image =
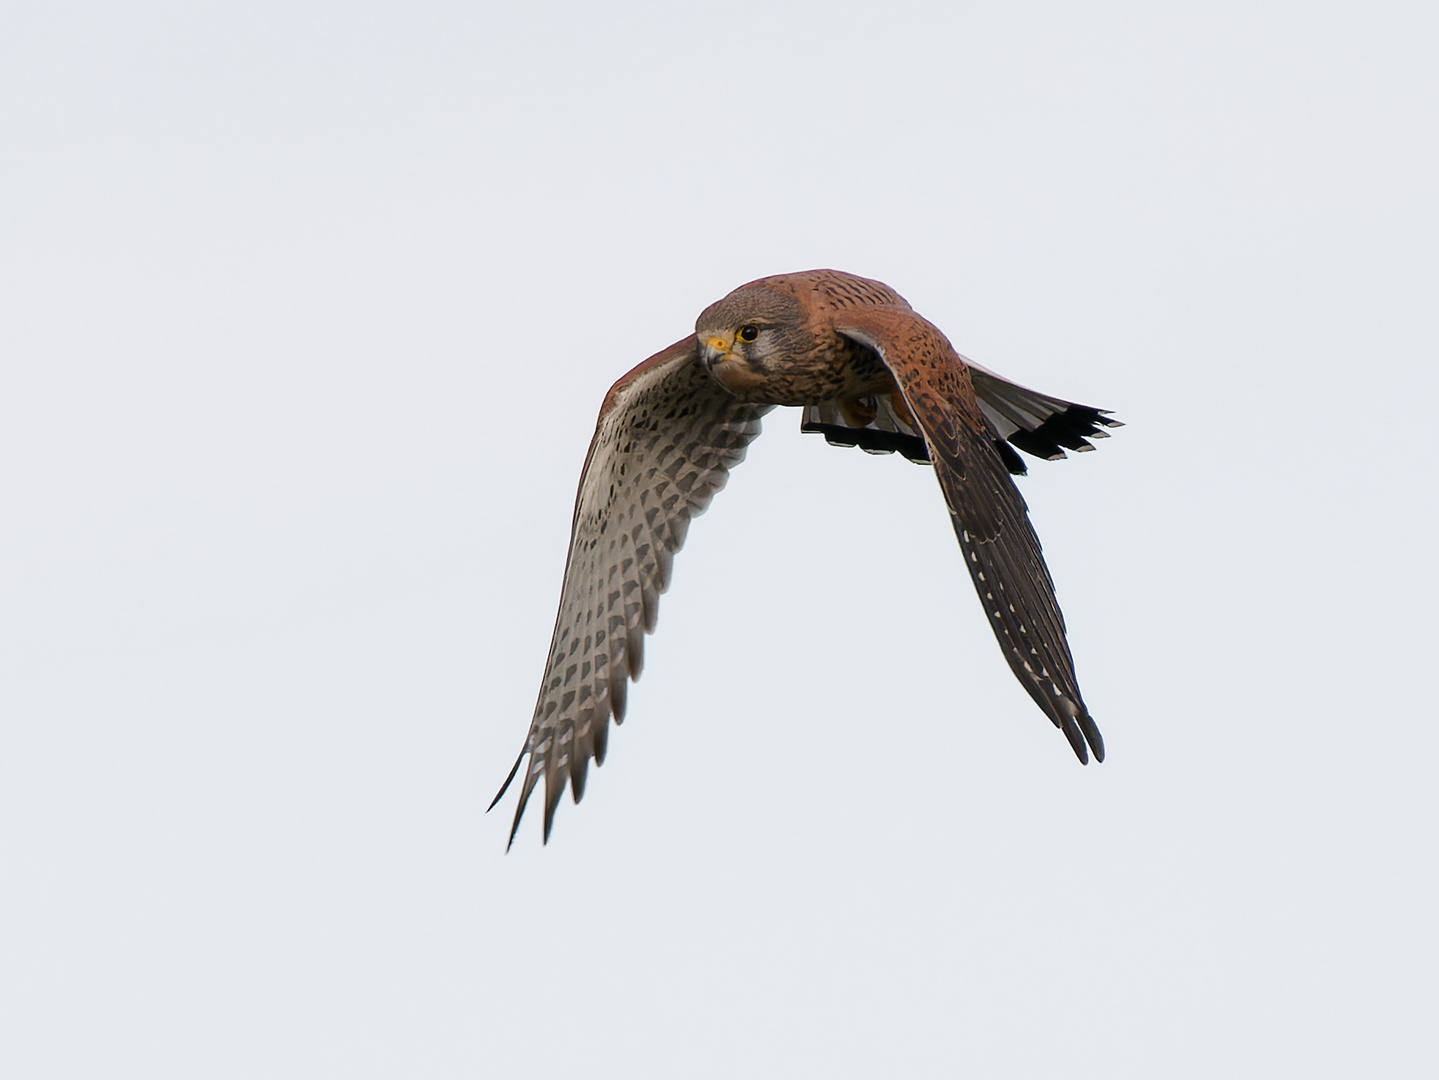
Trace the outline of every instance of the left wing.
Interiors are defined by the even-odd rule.
[[[1080,761],[1087,763],[1086,741],[1097,760],[1104,760],[1103,740],[1083,701],[1074,671],[1063,618],[1025,503],[1010,477],[1010,468],[996,448],[996,434],[988,426],[967,365],[938,329],[908,308],[889,306],[846,311],[835,320],[837,332],[876,352],[893,375],[934,464],[970,574],[1009,666],[1027,692],[1057,727],[1063,731]]]
[[[704,510],[760,431],[760,418],[773,407],[743,403],[714,382],[697,361],[697,343],[692,335],[649,358],[619,380],[606,395],[579,484],[562,595],[547,666],[525,745],[490,808],[503,796],[528,755],[510,838],[512,843],[528,800],[541,775],[545,782],[543,837],[547,842],[557,804],[568,779],[575,803],[582,798],[589,760],[604,762],[609,718],[622,722],[628,681],[641,674],[643,638],[656,627],[658,597],[669,586],[672,556],[683,544],[690,520]]]

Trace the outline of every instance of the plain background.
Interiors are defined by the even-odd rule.
[[[5,1077],[1433,1076],[1439,1068],[1439,799],[1436,795],[1434,414],[1439,396],[1439,11],[1433,4],[316,4],[6,4],[0,27],[0,1066]],[[1113,409],[1128,425],[1092,454],[1034,467],[1023,485],[1066,608],[1078,669],[1111,759],[1083,769],[1005,669],[968,582],[930,470],[799,435],[797,413],[780,410],[682,552],[627,720],[580,808],[565,802],[544,848],[535,809],[504,856],[512,800],[483,814],[523,740],[548,645],[578,472],[603,392],[625,369],[691,330],[697,311],[744,280],[819,265],[887,280],[977,361],[1034,387]]]

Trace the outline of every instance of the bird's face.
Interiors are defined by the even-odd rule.
[[[769,361],[773,359],[774,335],[772,327],[762,327],[756,323],[745,323],[738,326],[713,327],[697,330],[701,361],[714,379],[733,392],[757,389],[764,384]]]
[[[782,391],[814,348],[813,335],[804,328],[804,313],[794,297],[762,287],[748,286],[733,293],[707,308],[696,322],[696,334],[701,361],[714,380],[738,396],[752,400],[771,400],[763,395]]]

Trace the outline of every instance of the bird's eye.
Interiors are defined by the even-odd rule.
[[[737,337],[741,342],[748,343],[754,342],[759,337],[759,329],[753,325],[745,325],[738,330]]]

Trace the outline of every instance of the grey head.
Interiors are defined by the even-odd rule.
[[[743,286],[706,308],[696,321],[696,334],[701,362],[718,383],[744,399],[763,400],[764,389],[777,390],[795,374],[795,366],[814,350],[815,336],[809,327],[806,310],[792,293],[757,283]]]

